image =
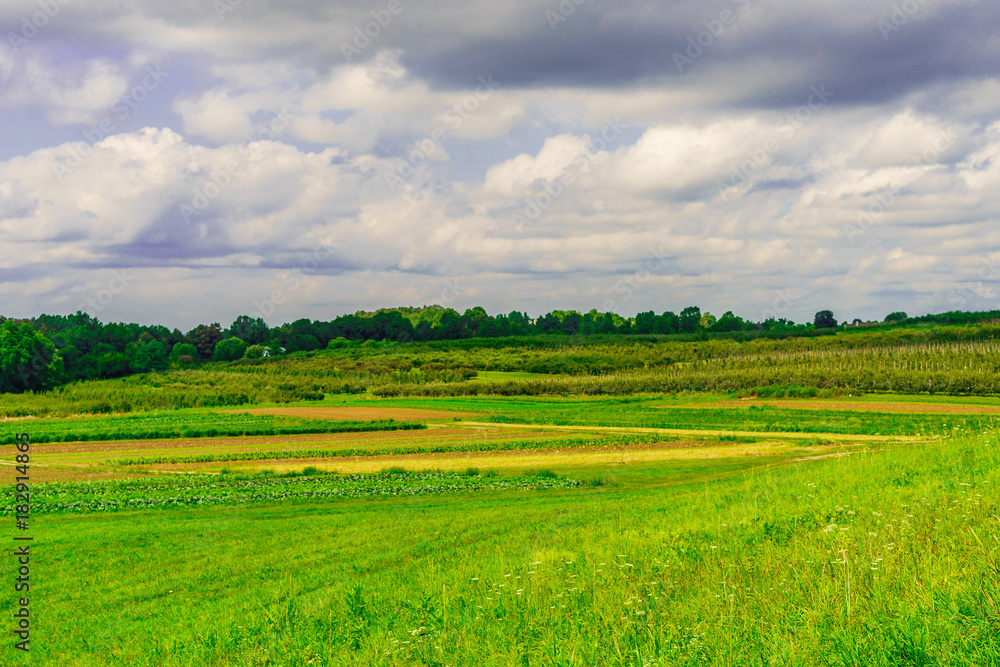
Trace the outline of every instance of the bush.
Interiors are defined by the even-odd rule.
[[[240,338],[234,337],[220,341],[216,346],[212,358],[213,361],[234,361],[243,357],[248,349],[248,345]]]
[[[193,361],[198,358],[198,353],[197,349],[193,344],[183,343],[176,343],[172,349],[169,358],[172,363],[188,365],[195,362]],[[190,359],[190,361],[181,361],[185,357]]]
[[[247,347],[244,353],[243,357],[247,359],[262,359],[267,349],[264,345],[252,345]]]

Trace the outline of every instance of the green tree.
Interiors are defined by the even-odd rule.
[[[658,319],[653,311],[639,312],[635,318],[634,323],[633,332],[639,334],[651,334],[657,332]]]
[[[232,361],[237,360],[243,357],[248,347],[247,343],[237,337],[223,339],[216,346],[212,356],[212,361]]]
[[[834,316],[833,312],[829,310],[824,310],[816,313],[814,320],[814,327],[817,329],[828,329],[837,327],[838,323]]]
[[[62,360],[51,341],[36,331],[27,323],[7,319],[0,328],[0,393],[20,393],[26,391],[40,391],[52,388],[60,381],[62,372]]]
[[[134,371],[142,373],[167,369],[167,346],[145,333],[140,338],[140,342],[130,344],[127,350],[131,360],[130,365]]]
[[[714,332],[729,332],[740,331],[745,328],[745,321],[741,318],[733,314],[732,311],[728,311],[710,328]]]
[[[269,328],[262,318],[253,319],[243,314],[236,319],[226,333],[229,336],[241,339],[249,345],[261,344],[269,338]]]
[[[193,344],[187,343],[176,343],[170,353],[169,360],[172,365],[181,364],[180,357],[190,357],[192,361],[190,362],[182,362],[186,365],[190,364],[197,358],[198,352],[197,348]]]
[[[129,357],[124,353],[112,351],[101,355],[97,360],[98,372],[100,377],[105,378],[113,378],[122,377],[128,375],[132,370]]]
[[[688,333],[692,333],[697,330],[701,319],[701,311],[699,307],[691,306],[681,311],[680,316],[680,331]]]
[[[214,323],[210,325],[200,325],[194,329],[188,334],[197,350],[198,357],[204,360],[210,359],[218,342],[222,340],[224,336],[220,323]]]

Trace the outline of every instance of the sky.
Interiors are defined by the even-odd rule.
[[[1000,308],[1000,3],[977,0],[614,0],[364,0],[5,0],[0,6],[0,313],[11,318],[85,311],[103,321],[154,323],[186,329],[247,314],[277,324],[384,307],[432,305],[540,315],[554,309],[663,313],[695,305],[718,316],[729,310],[751,321],[782,316],[802,323],[827,308],[841,320],[880,319],[894,310],[915,314]]]

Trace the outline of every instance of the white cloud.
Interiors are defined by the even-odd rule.
[[[105,115],[145,64],[167,59],[173,99],[150,100],[139,122],[157,126],[104,137],[68,174],[86,145],[65,143],[66,130],[37,131],[34,148],[0,163],[0,260],[24,282],[1,293],[25,309],[75,307],[80,295],[100,288],[109,266],[132,265],[143,283],[115,304],[119,318],[165,309],[198,320],[200,313],[247,309],[319,242],[338,243],[335,260],[291,297],[282,319],[321,315],[324,303],[344,308],[434,301],[445,277],[460,277],[489,309],[600,308],[609,297],[621,313],[699,304],[717,314],[729,308],[753,317],[787,288],[802,289],[800,321],[822,306],[879,312],[885,293],[908,294],[913,303],[933,310],[973,258],[1000,248],[1000,133],[995,76],[914,83],[915,92],[895,96],[877,88],[881,60],[870,61],[870,81],[850,61],[830,70],[822,57],[796,58],[796,44],[766,42],[775,27],[804,28],[818,10],[790,0],[762,0],[680,78],[657,66],[617,79],[600,59],[573,81],[572,70],[589,51],[546,51],[579,30],[586,47],[611,60],[616,54],[587,35],[601,34],[619,46],[638,16],[685,42],[674,24],[697,28],[711,13],[693,1],[659,9],[622,4],[601,13],[588,4],[553,36],[539,7],[526,2],[410,3],[353,63],[345,63],[338,44],[370,16],[365,6],[244,3],[219,18],[213,6],[95,0],[85,8],[70,3],[28,49],[16,54],[0,44],[1,107],[24,115],[38,109],[51,126],[94,123]],[[882,45],[875,22],[889,10],[852,0],[828,21],[816,49],[828,55],[866,30]],[[448,137],[396,192],[383,179],[437,129]],[[834,99],[791,132],[781,122],[832,71]],[[666,259],[629,300],[614,291],[619,280],[635,273],[654,251]],[[287,109],[290,123],[270,141],[241,145],[276,113]],[[472,72],[495,65],[529,83],[503,81],[487,95]],[[610,118],[633,126],[588,155]],[[32,3],[21,1],[0,8],[0,20],[15,26]],[[844,229],[876,204],[883,207],[862,232],[849,239]],[[72,44],[78,63],[62,63],[53,44]],[[518,227],[511,217],[535,206],[530,225]],[[913,31],[935,12],[926,12],[903,28]],[[900,33],[885,52],[907,44]]]
[[[213,142],[238,142],[251,134],[252,128],[249,115],[260,109],[257,103],[248,98],[234,99],[226,91],[216,89],[205,93],[199,99],[181,98],[174,102],[173,110],[182,117],[185,132],[208,139]]]
[[[960,136],[960,129],[931,119],[918,117],[913,111],[907,110],[895,116],[876,129],[870,141],[862,153],[862,157],[867,164],[874,167],[879,167],[909,164],[931,164],[942,163],[959,153],[958,149],[966,142],[958,142],[965,137]],[[961,135],[965,133],[962,127]]]
[[[64,67],[56,67],[38,58],[27,59],[20,68],[14,60],[3,60],[0,54],[0,73],[8,83],[1,104],[9,108],[32,107],[42,107],[50,123],[57,125],[84,124],[92,122],[108,111],[125,92],[128,82],[118,65],[103,59],[92,60]]]

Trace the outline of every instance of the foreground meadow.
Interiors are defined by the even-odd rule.
[[[338,423],[354,425],[373,406],[382,422],[397,408],[424,428],[343,432],[294,420],[318,420],[320,413],[262,410],[241,419],[285,419],[285,434],[62,442],[34,444],[32,453],[54,481],[37,484],[33,498],[32,651],[27,657],[5,645],[2,665],[337,665],[983,665],[1000,664],[1000,483],[995,401],[885,397],[819,403],[726,404],[726,396],[650,397],[641,399],[512,398],[415,399],[330,398],[319,409],[348,410]],[[95,435],[117,419],[124,438],[129,418],[101,417],[92,422]],[[58,433],[59,420],[30,420],[38,432]],[[191,425],[214,421],[213,413],[194,411]],[[5,522],[11,520],[12,486],[7,484]],[[15,602],[8,594],[0,607],[9,619]],[[10,558],[3,560],[4,577],[12,579]],[[14,448],[4,445],[0,457],[12,460]]]

